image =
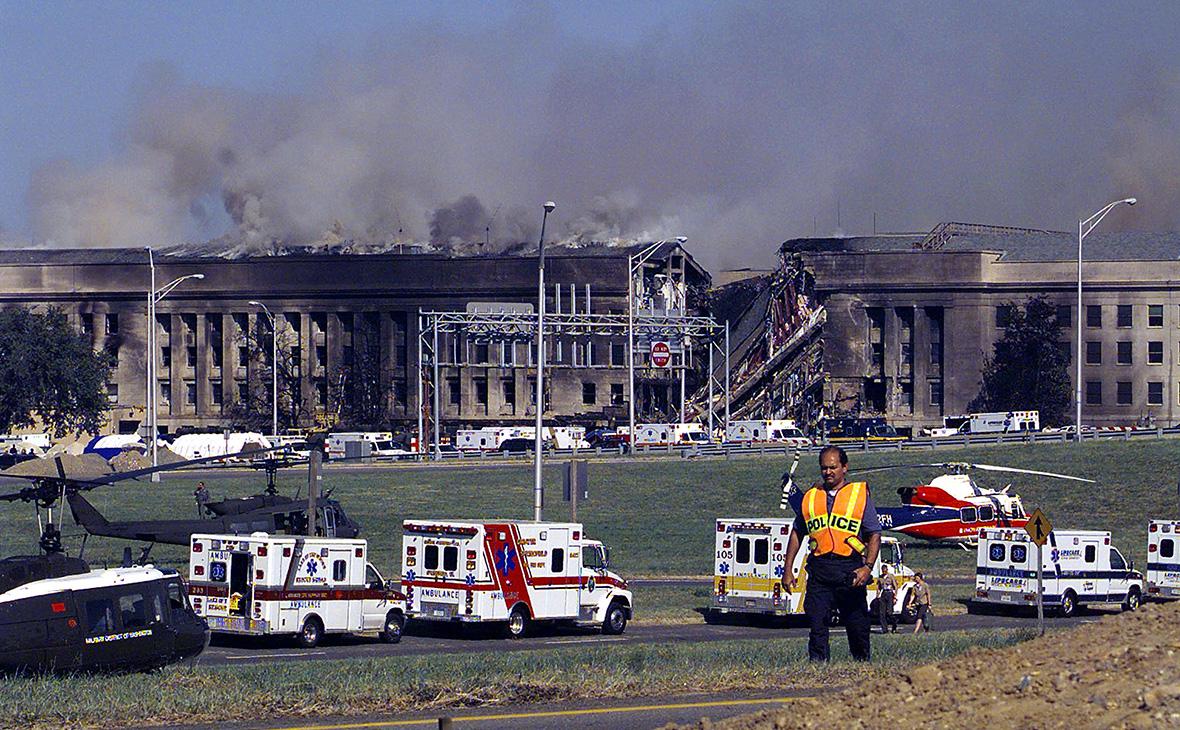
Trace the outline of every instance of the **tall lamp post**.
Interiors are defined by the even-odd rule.
[[[1112,209],[1121,204],[1136,205],[1137,199],[1133,197],[1112,201],[1085,220],[1079,220],[1078,233],[1077,282],[1076,352],[1075,425],[1075,442],[1080,444],[1082,440],[1082,401],[1083,393],[1082,370],[1082,267],[1083,241]]]
[[[272,431],[271,435],[273,439],[278,436],[278,404],[277,397],[278,391],[277,366],[277,325],[275,317],[261,301],[250,300],[249,305],[260,307],[265,313],[271,325],[272,343]]]
[[[627,309],[628,319],[628,371],[629,433],[628,438],[629,450],[634,451],[635,415],[635,383],[634,360],[634,318],[635,284],[636,272],[666,241],[660,240],[649,245],[639,252],[628,257],[628,305]]]
[[[148,247],[150,272],[150,287],[148,293],[148,322],[146,343],[147,349],[147,387],[145,393],[145,406],[148,412],[149,430],[148,436],[152,467],[158,466],[158,409],[155,390],[157,386],[156,365],[156,340],[155,336],[156,316],[156,304],[183,282],[189,280],[202,280],[205,274],[191,274],[180,277],[157,289],[155,285],[156,280],[153,251]],[[160,482],[160,476],[157,471],[151,475],[151,481]]]
[[[544,407],[543,394],[543,375],[545,360],[544,337],[545,293],[544,272],[544,252],[545,230],[548,215],[556,208],[556,202],[548,201],[543,204],[544,211],[539,246],[538,292],[537,362],[535,431],[534,474],[534,518],[537,522],[542,520],[543,496],[542,476],[543,422],[543,411]]]

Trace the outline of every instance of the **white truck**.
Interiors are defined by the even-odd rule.
[[[325,441],[328,459],[342,459],[349,456],[349,443],[367,444],[367,446],[356,450],[353,456],[367,457],[390,456],[398,456],[412,453],[393,441],[393,434],[389,432],[339,432],[329,434]]]
[[[973,413],[966,416],[952,416],[944,419],[944,427],[927,430],[926,435],[937,438],[951,436],[996,433],[1024,433],[1040,431],[1039,411],[1034,410],[981,413]]]
[[[609,552],[599,541],[588,539],[580,523],[534,522],[472,522],[445,520],[409,520],[403,523],[402,589],[406,596],[407,615],[414,620],[474,623],[503,622],[508,636],[516,638],[526,635],[534,621],[563,621],[600,626],[605,634],[622,634],[632,614],[632,596],[625,581],[610,569]]]
[[[711,439],[708,433],[699,423],[658,423],[656,424],[637,424],[634,442],[635,447],[650,446],[670,446],[700,445],[710,443]]]
[[[1180,544],[1180,521],[1164,520],[1150,520],[1148,530],[1148,553],[1146,569],[1146,594],[1149,599],[1180,599],[1180,555],[1176,549]]]
[[[787,546],[794,520],[790,518],[724,518],[716,520],[713,599],[706,619],[712,622],[727,614],[743,614],[768,617],[802,615],[807,582],[806,549],[800,549],[791,568],[798,579],[793,590],[785,593],[780,582],[784,574]],[[916,607],[913,600],[914,572],[903,563],[903,547],[895,538],[882,536],[879,557],[872,567],[872,579],[867,586],[868,608],[875,619],[877,613],[878,581],[882,565],[887,564],[897,583],[893,612],[904,622],[911,623],[916,619]]]
[[[1110,531],[1059,530],[1053,529],[1042,549],[1043,604],[1065,618],[1074,615],[1080,606],[1108,604],[1117,605],[1128,611],[1137,609],[1145,593],[1144,578],[1112,543]],[[967,607],[974,612],[985,606],[996,608],[1035,608],[1037,579],[1036,546],[1023,528],[986,528],[981,530],[977,550],[975,597]]]
[[[456,433],[455,445],[458,450],[466,452],[491,451],[498,451],[507,439],[535,439],[535,426],[516,426],[514,427],[489,427],[460,430]],[[544,427],[542,431],[544,442],[547,446],[558,449],[589,448],[589,443],[585,440],[586,428],[579,426],[558,426],[556,427]]]
[[[405,595],[389,587],[378,571],[367,561],[367,541],[360,539],[278,536],[256,531],[250,535],[193,534],[190,544],[189,591],[194,611],[206,620],[212,632],[248,635],[290,635],[304,648],[314,647],[325,634],[350,634],[375,631],[385,643],[399,642],[406,619]]]
[[[806,436],[797,426],[795,421],[786,419],[779,420],[742,420],[732,421],[725,433],[725,441],[731,443],[772,443],[805,448],[812,445],[811,439]]]

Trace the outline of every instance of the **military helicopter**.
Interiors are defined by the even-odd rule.
[[[66,477],[58,459],[58,476],[29,477],[33,484],[18,491],[0,495],[0,502],[33,502],[41,532],[38,555],[5,557],[0,565],[0,672],[145,671],[199,655],[209,641],[208,626],[191,609],[181,576],[174,570],[131,564],[130,549],[125,552],[123,567],[93,570],[82,558],[65,555],[60,532],[53,520],[53,506],[80,484]],[[64,505],[58,505],[59,523]],[[42,524],[42,510],[46,510],[47,518]]]

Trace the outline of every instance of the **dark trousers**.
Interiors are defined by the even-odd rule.
[[[856,661],[870,661],[870,618],[867,605],[867,592],[865,587],[852,587],[853,572],[859,565],[859,558],[853,560],[837,558],[828,559],[812,558],[807,561],[808,576],[804,606],[810,629],[808,647],[809,659],[813,661],[826,661],[830,660],[828,622],[833,608],[838,609],[841,621],[846,629],[851,655]]]
[[[895,592],[883,592],[878,595],[877,605],[878,605],[879,622],[883,633],[890,630],[896,631],[898,624],[898,619],[893,609],[895,600]]]

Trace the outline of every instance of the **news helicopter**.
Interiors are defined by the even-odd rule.
[[[38,555],[11,556],[0,562],[0,673],[29,672],[130,671],[153,669],[200,655],[209,640],[208,625],[191,609],[181,576],[175,570],[131,563],[130,549],[126,549],[122,567],[93,569],[81,558],[66,555],[52,511],[56,503],[61,523],[64,497],[72,490],[91,487],[67,477],[58,458],[58,475],[27,477],[33,484],[17,491],[0,495],[0,503],[33,503],[40,532]]]
[[[967,473],[972,470],[1032,475],[1090,483],[1094,480],[1064,474],[1002,466],[962,462],[949,462],[884,466],[859,470],[858,474],[898,469],[940,469],[949,472],[936,477],[927,484],[897,488],[903,505],[897,507],[876,505],[882,528],[924,540],[959,544],[966,549],[977,544],[980,528],[1023,527],[1028,519],[1020,496],[1011,492],[1011,483],[998,490],[982,487]]]

